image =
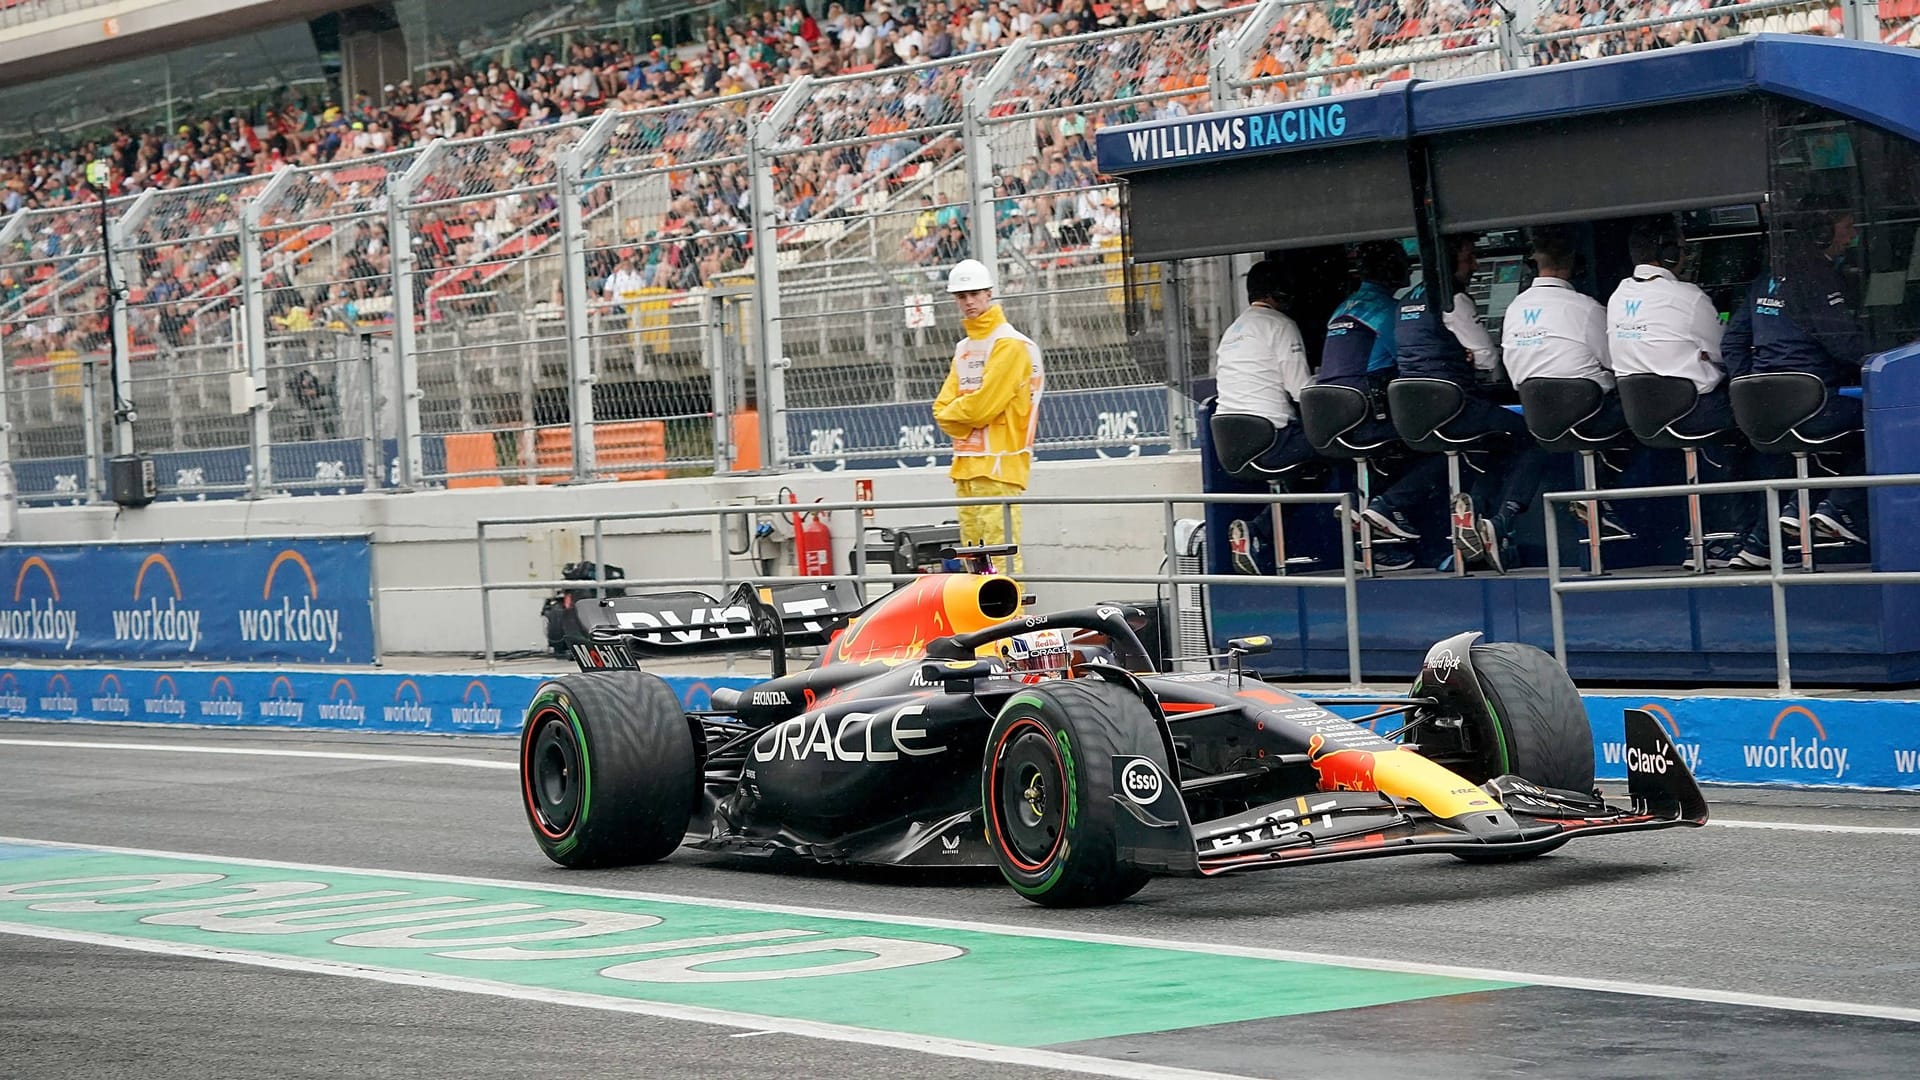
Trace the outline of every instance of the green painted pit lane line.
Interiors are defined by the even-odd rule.
[[[747,905],[364,871],[0,842],[0,932],[84,935],[87,940],[205,955],[217,951],[481,983],[1023,1048],[1281,1016],[1348,1009],[1517,986],[1521,983],[925,925],[894,920],[802,914]]]

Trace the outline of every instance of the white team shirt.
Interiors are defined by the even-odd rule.
[[[1508,374],[1515,388],[1531,377],[1588,378],[1610,391],[1615,385],[1608,346],[1606,309],[1597,301],[1578,292],[1568,281],[1542,276],[1513,300],[1503,320],[1502,350]]]
[[[1295,415],[1293,400],[1311,380],[1304,343],[1295,320],[1264,305],[1252,305],[1226,330],[1216,351],[1217,413],[1263,416],[1280,428],[1292,422]]]
[[[1622,281],[1608,304],[1608,325],[1614,370],[1619,374],[1647,373],[1690,378],[1700,395],[1712,391],[1726,378],[1721,356],[1722,325],[1715,305],[1697,285],[1680,281],[1666,268],[1643,264],[1636,267],[1633,276]]]
[[[1494,371],[1499,359],[1498,348],[1480,320],[1476,303],[1462,291],[1455,294],[1453,309],[1443,315],[1443,324],[1469,353],[1473,366],[1480,371]]]

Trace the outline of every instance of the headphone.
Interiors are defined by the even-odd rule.
[[[1654,231],[1657,248],[1657,259],[1662,265],[1677,266],[1681,263],[1684,253],[1684,247],[1679,229],[1672,216],[1664,215],[1657,218]]]

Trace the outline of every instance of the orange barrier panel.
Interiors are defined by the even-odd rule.
[[[661,421],[629,421],[597,424],[593,427],[596,469],[619,480],[665,479],[665,424]],[[557,470],[537,477],[540,484],[554,484],[569,481],[573,463],[571,430],[567,428],[542,428],[535,433],[535,463],[539,468]]]
[[[748,409],[734,413],[732,419],[731,438],[734,450],[733,471],[753,471],[762,468],[759,422],[756,409]]]
[[[499,467],[494,433],[489,432],[446,435],[444,439],[448,489],[466,488],[499,487],[504,485],[497,471]]]

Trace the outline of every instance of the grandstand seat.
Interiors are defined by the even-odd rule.
[[[495,436],[492,432],[449,434],[444,439],[448,489],[495,487],[504,486],[498,471],[499,467]]]
[[[599,473],[620,481],[665,479],[665,424],[661,421],[600,422],[594,426],[595,465]],[[547,427],[537,431],[535,442],[535,464],[544,471],[537,477],[540,484],[562,483],[570,479],[573,466],[572,433],[568,427]]]

